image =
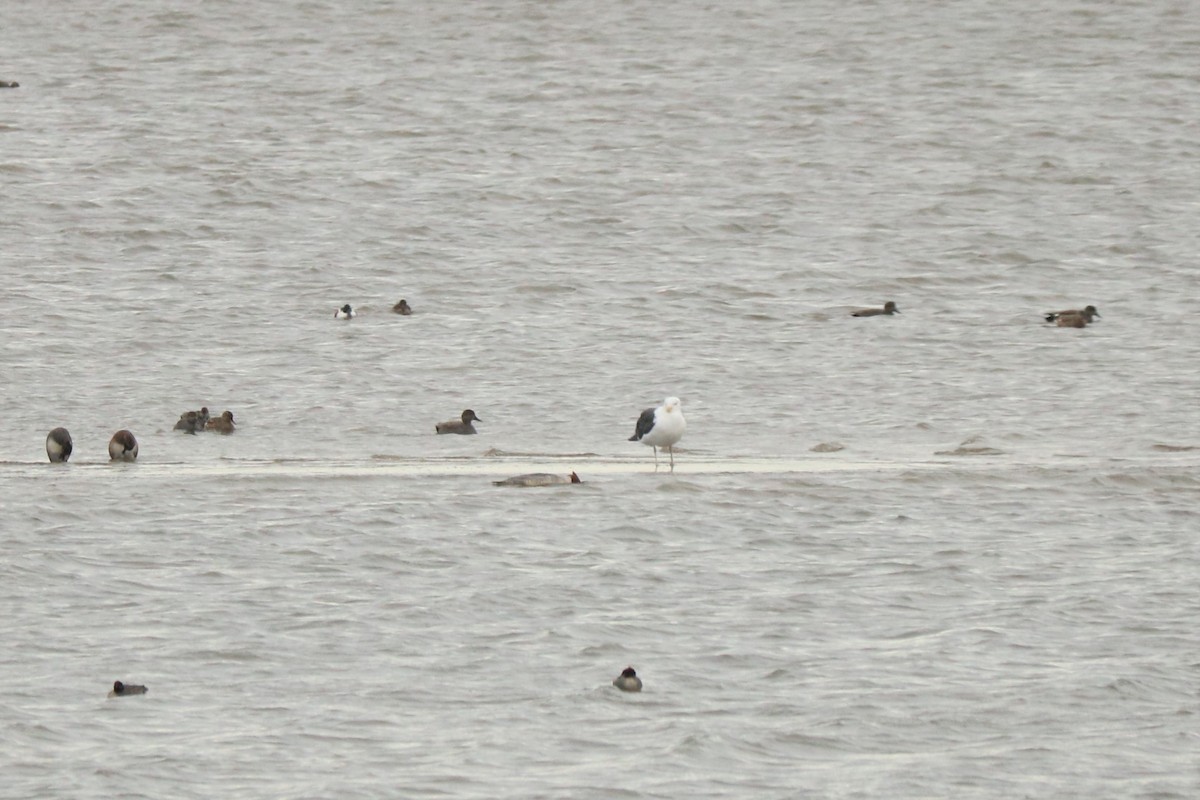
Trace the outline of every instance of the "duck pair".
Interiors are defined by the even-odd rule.
[[[350,304],[346,304],[336,311],[333,318],[346,320],[353,319],[357,314]],[[406,300],[402,298],[392,307],[393,312],[398,314],[407,316],[413,314],[412,309],[409,305]]]
[[[1059,327],[1083,328],[1092,323],[1099,315],[1098,311],[1094,305],[1088,305],[1082,309],[1072,309],[1056,312],[1047,313],[1044,318],[1048,322],[1053,322]]]
[[[233,413],[229,410],[224,411],[220,417],[210,418],[208,407],[203,407],[198,411],[188,411],[183,413],[173,428],[187,433],[194,434],[204,430],[208,430],[223,434],[230,434],[234,432],[235,428]]]
[[[67,463],[73,451],[73,441],[68,430],[63,427],[57,427],[49,432],[46,439],[46,452],[51,463]],[[133,434],[128,430],[120,430],[114,434],[109,443],[108,448],[111,461],[135,461],[138,454],[138,443]]]
[[[1089,305],[1082,309],[1072,309],[1056,312],[1050,312],[1045,315],[1045,321],[1055,323],[1060,327],[1067,327],[1082,328],[1093,322],[1095,318],[1100,316],[1094,305]],[[851,312],[851,316],[858,317],[866,317],[882,315],[890,315],[900,313],[894,301],[887,301],[882,308],[865,308]]]

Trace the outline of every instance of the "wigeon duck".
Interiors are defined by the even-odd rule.
[[[632,667],[628,667],[623,670],[619,676],[612,681],[612,684],[622,691],[631,692],[640,692],[643,687],[643,683]]]
[[[138,444],[133,434],[128,430],[120,430],[114,434],[109,443],[108,450],[111,460],[135,461],[138,455]]]
[[[857,310],[851,313],[851,316],[858,317],[866,317],[880,315],[890,315],[900,313],[894,301],[887,301],[882,308],[866,308]]]
[[[57,427],[48,433],[46,440],[46,451],[51,463],[67,463],[73,451],[73,443],[69,432],[64,427]]]
[[[677,397],[668,397],[661,406],[646,409],[642,411],[636,423],[634,435],[628,441],[640,441],[646,445],[653,446],[656,471],[658,467],[657,447],[665,447],[669,452],[671,469],[673,473],[673,447],[682,437],[686,430],[686,422],[682,413],[681,402]]]
[[[471,423],[474,421],[482,422],[471,409],[465,409],[461,415],[461,419],[442,422],[437,424],[435,428],[437,434],[476,434],[477,432]]]

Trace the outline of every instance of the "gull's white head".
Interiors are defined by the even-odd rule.
[[[677,410],[681,409],[681,400],[676,397],[668,397],[664,402],[664,408],[667,413],[672,413]]]

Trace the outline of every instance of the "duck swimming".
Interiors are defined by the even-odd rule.
[[[439,423],[435,427],[436,433],[441,434],[476,434],[477,432],[471,423],[474,421],[482,422],[471,409],[465,409],[461,415],[461,419],[457,420],[451,420]]]
[[[402,299],[394,305],[392,310],[396,313],[402,315],[412,315],[412,310],[411,308],[405,299]]]
[[[335,312],[334,319],[343,319],[348,320],[353,318],[357,315],[353,310],[350,304],[345,304]]]
[[[636,674],[633,667],[628,667],[623,670],[619,676],[612,681],[612,684],[622,691],[631,692],[640,692],[643,687],[642,681]]]
[[[113,688],[108,694],[108,698],[145,694],[149,691],[145,685],[139,685],[125,684],[119,680],[114,682]]]
[[[493,485],[504,486],[535,487],[583,483],[574,471],[567,475],[548,473],[533,473],[515,476],[502,480],[493,481]]]
[[[229,434],[233,433],[235,429],[233,413],[229,410],[225,410],[220,417],[209,419],[207,423],[207,429],[223,434]]]
[[[1044,318],[1048,322],[1055,322],[1065,316],[1083,316],[1086,324],[1090,324],[1095,318],[1100,316],[1097,309],[1094,305],[1088,305],[1082,309],[1072,309],[1056,312],[1047,313]],[[1065,326],[1070,327],[1084,327],[1072,324]]]
[[[174,430],[181,430],[187,433],[194,434],[205,430],[210,418],[208,409],[206,406],[197,411],[191,410],[184,412],[174,426]]]
[[[180,430],[193,435],[199,431],[204,429],[204,423],[200,421],[198,412],[193,409],[183,413],[175,424],[173,430]]]
[[[882,308],[866,308],[857,310],[851,313],[851,316],[858,317],[866,317],[880,315],[890,315],[900,313],[894,301],[887,301]]]

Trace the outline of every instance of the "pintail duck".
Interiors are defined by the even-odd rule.
[[[1045,315],[1046,322],[1057,322],[1061,317],[1078,316],[1082,316],[1086,324],[1093,322],[1095,318],[1100,316],[1097,309],[1094,305],[1088,305],[1082,309],[1070,309],[1057,312],[1050,312]],[[1069,324],[1060,326],[1073,327],[1085,327],[1082,325]]]
[[[207,429],[223,434],[229,434],[233,433],[235,429],[234,418],[233,413],[229,410],[225,410],[220,417],[209,419],[206,425]]]
[[[344,319],[348,320],[353,318],[357,315],[353,310],[350,304],[345,304],[335,312],[334,319]]]
[[[133,434],[128,430],[120,430],[114,434],[109,443],[108,450],[111,460],[135,461],[138,455],[138,444]]]
[[[520,475],[501,480],[493,481],[493,485],[504,486],[535,487],[568,484],[577,484],[582,482],[574,471],[567,475],[548,473],[535,473]]]
[[[396,313],[402,315],[412,315],[412,310],[405,298],[401,300],[394,305],[392,310]]]
[[[51,463],[67,463],[73,451],[73,443],[69,432],[64,427],[57,427],[48,433],[46,440],[46,452]]]
[[[858,317],[866,317],[880,315],[890,315],[900,313],[895,302],[891,301],[887,301],[882,308],[867,308],[861,309],[851,312],[851,316]]]
[[[628,667],[623,670],[619,676],[612,681],[612,684],[622,691],[631,692],[640,692],[643,687],[643,683],[632,667]]]
[[[108,694],[108,698],[117,697],[146,694],[148,691],[147,687],[143,685],[138,685],[126,684],[119,680],[114,682],[113,688]]]
[[[657,456],[657,447],[664,447],[669,451],[671,472],[673,472],[673,445],[681,439],[686,430],[686,422],[683,415],[679,398],[669,396],[660,407],[648,408],[642,411],[636,423],[634,435],[628,441],[638,441],[653,447],[656,471],[658,467]]]
[[[457,420],[451,420],[439,423],[435,427],[436,433],[441,434],[476,434],[477,432],[471,423],[474,421],[482,422],[471,409],[465,409],[461,415],[461,419]]]

